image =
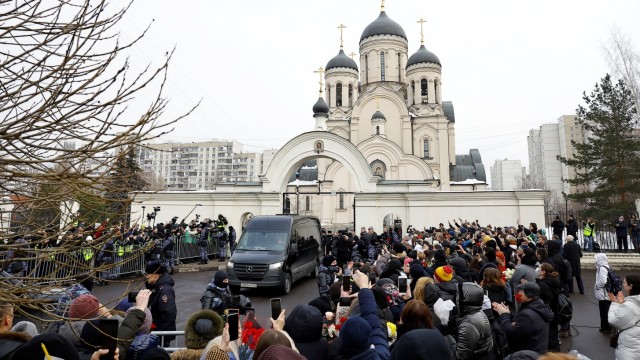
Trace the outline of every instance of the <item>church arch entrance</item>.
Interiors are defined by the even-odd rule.
[[[389,229],[393,229],[398,228],[402,229],[402,220],[399,215],[392,213],[390,213],[385,216],[383,220],[383,225],[387,227]]]

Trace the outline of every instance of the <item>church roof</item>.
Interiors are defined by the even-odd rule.
[[[300,181],[318,181],[318,173],[317,162],[316,158],[305,162],[297,169],[298,176]],[[288,184],[296,180],[296,173],[293,173],[289,179]]]
[[[329,107],[325,101],[322,97],[319,97],[317,101],[314,105],[313,108],[313,112],[314,114],[323,113],[329,113]]]
[[[334,68],[338,68],[342,67],[354,69],[354,70],[359,71],[356,63],[353,59],[346,55],[342,49],[340,49],[339,53],[329,61],[325,67],[325,71]]]
[[[382,119],[386,120],[386,117],[379,111],[377,111],[373,114],[372,119],[372,120],[377,119]]]
[[[442,104],[443,109],[445,117],[451,122],[455,123],[455,119],[454,108],[453,103],[450,101],[443,101]]]
[[[379,35],[395,35],[407,39],[406,33],[400,25],[387,16],[386,11],[381,11],[379,17],[365,28],[361,36],[360,40],[361,42],[365,39],[372,36]]]
[[[426,48],[424,45],[421,45],[417,52],[412,55],[407,61],[406,68],[416,64],[423,63],[433,63],[441,65],[439,58],[435,54],[428,50]]]
[[[474,179],[485,182],[487,181],[485,169],[478,149],[471,149],[469,155],[456,155],[456,166],[450,165],[450,181],[455,182],[460,182],[469,179]]]

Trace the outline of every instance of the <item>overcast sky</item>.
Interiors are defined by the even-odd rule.
[[[325,64],[339,51],[339,24],[345,24],[344,43],[345,53],[358,52],[360,36],[365,27],[379,16],[380,0],[323,0],[225,1],[195,0],[175,1],[137,0],[120,26],[124,35],[136,34],[152,22],[150,32],[134,51],[132,60],[137,64],[158,63],[167,51],[177,48],[170,66],[166,95],[171,99],[168,115],[185,110],[202,99],[202,104],[190,117],[180,122],[177,129],[163,139],[177,141],[205,141],[213,138],[238,140],[252,150],[278,148],[295,136],[313,128],[312,107],[318,96],[318,76],[312,72]],[[453,101],[456,115],[456,153],[463,154],[473,147],[480,150],[487,172],[497,158],[519,159],[528,164],[526,136],[529,130],[557,120],[562,114],[574,114],[584,91],[589,91],[609,71],[603,49],[615,28],[633,37],[634,47],[640,51],[640,1],[634,0],[498,0],[463,0],[441,1],[387,0],[385,4],[387,14],[403,27],[409,39],[409,56],[420,46],[420,28],[416,21],[425,18],[425,44],[442,62],[443,100]]]

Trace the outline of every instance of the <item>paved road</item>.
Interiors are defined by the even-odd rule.
[[[593,287],[595,275],[595,271],[583,271],[583,278],[585,282],[585,295],[576,294],[571,297],[574,308],[574,315],[572,323],[572,331],[574,335],[571,339],[562,339],[562,350],[566,352],[572,349],[576,349],[593,360],[613,359],[614,350],[609,347],[609,337],[598,332],[599,324],[598,304],[593,294]],[[174,276],[176,283],[176,293],[178,306],[177,329],[182,330],[189,315],[200,309],[199,300],[207,284],[213,276],[213,271],[194,273],[179,273]],[[282,296],[276,291],[255,290],[243,293],[249,296],[256,311],[259,322],[265,326],[270,315],[270,298],[275,297],[282,297],[283,308],[292,309],[296,304],[307,303],[318,295],[316,282],[312,279],[304,279],[294,285],[291,293],[287,296]],[[130,288],[142,285],[143,279],[137,278],[103,287],[95,287],[94,292],[102,302],[107,303],[126,295]]]

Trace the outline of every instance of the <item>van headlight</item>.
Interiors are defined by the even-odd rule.
[[[234,267],[234,263],[232,261],[228,261],[227,267],[229,268],[233,268]]]
[[[282,267],[283,263],[284,262],[280,262],[272,264],[269,265],[269,269],[278,269]]]

